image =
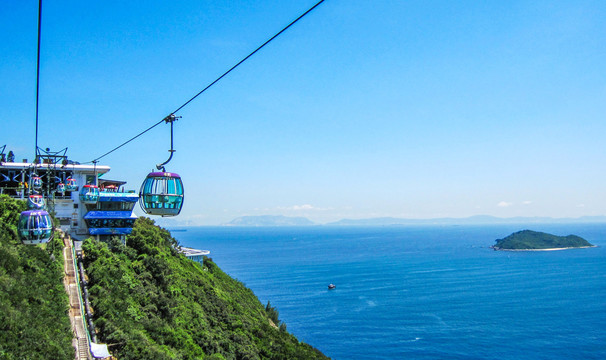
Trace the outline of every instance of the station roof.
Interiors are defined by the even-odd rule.
[[[38,164],[18,162],[0,162],[0,168],[6,169],[23,170],[27,170],[33,168],[44,170],[55,171],[68,171],[79,172],[94,173],[103,174],[109,172],[111,168],[107,165],[97,165],[65,164],[67,165],[59,164]]]
[[[203,255],[209,255],[211,251],[207,250],[201,250],[190,248],[185,247],[181,247],[180,250],[180,252],[184,254],[187,258],[188,257]]]

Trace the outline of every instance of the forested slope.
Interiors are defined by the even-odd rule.
[[[116,240],[108,244],[89,239],[84,242],[85,264],[89,278],[89,287],[98,335],[102,341],[108,343],[112,353],[122,359],[313,359],[326,357],[313,347],[300,342],[286,331],[286,325],[277,326],[277,312],[270,306],[264,307],[250,290],[224,273],[209,258],[204,262],[204,266],[187,259],[176,250],[178,245],[169,232],[154,225],[153,220],[141,218],[136,221],[135,226],[125,245]]]
[[[69,302],[63,284],[62,242],[57,238],[43,246],[22,245],[17,236],[17,225],[20,212],[25,209],[25,202],[12,199],[5,195],[0,195],[0,359],[74,359],[74,350],[71,345],[72,333],[68,313]]]

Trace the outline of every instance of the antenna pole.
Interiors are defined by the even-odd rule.
[[[36,93],[36,107],[35,120],[36,124],[35,135],[35,157],[37,157],[38,145],[38,119],[39,97],[39,90],[40,68],[40,53],[41,31],[42,5],[42,0],[39,0],[38,23],[38,31],[37,54],[37,70]]]

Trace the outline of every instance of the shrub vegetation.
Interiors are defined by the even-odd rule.
[[[106,243],[87,239],[83,246],[85,267],[88,273],[89,289],[98,335],[102,341],[108,343],[111,353],[122,359],[326,359],[324,355],[309,345],[300,342],[286,331],[285,325],[278,328],[277,311],[269,303],[264,307],[250,289],[227,275],[210,259],[206,258],[203,265],[188,259],[178,252],[178,244],[168,231],[156,226],[149,218],[141,218],[136,221],[132,234],[127,238],[126,245],[116,240]]]
[[[0,359],[74,359],[74,350],[71,343],[73,335],[68,314],[69,302],[63,283],[63,267],[62,242],[58,237],[43,245],[22,245],[17,236],[17,225],[20,213],[25,209],[25,202],[13,199],[5,195],[0,195]]]

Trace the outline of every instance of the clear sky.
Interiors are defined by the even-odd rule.
[[[480,1],[328,0],[181,111],[175,126],[175,156],[166,169],[182,175],[186,189],[186,203],[178,220],[201,225],[221,224],[241,215],[270,215],[304,216],[321,223],[340,219],[387,216],[411,218],[464,217],[473,215],[573,217],[606,213],[606,1]],[[43,5],[39,146],[59,150],[67,147],[70,159],[87,163],[162,119],[310,7],[316,0],[282,1],[149,0],[143,1],[86,1],[46,0]],[[1,0],[0,9],[0,144],[15,152],[17,159],[33,158],[35,139],[35,101],[37,0]],[[137,191],[146,174],[168,158],[170,126],[163,124],[100,161],[113,167],[107,178],[124,180]]]

